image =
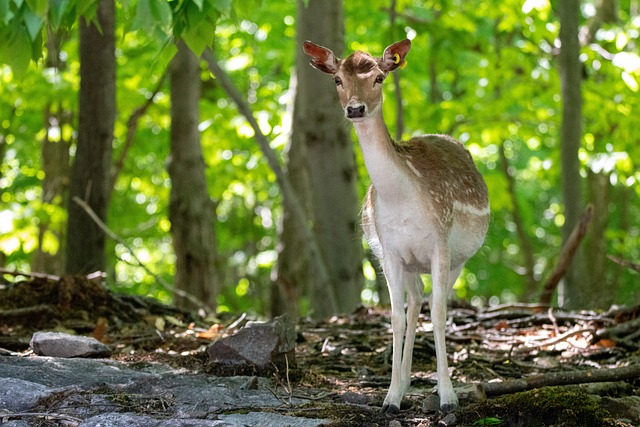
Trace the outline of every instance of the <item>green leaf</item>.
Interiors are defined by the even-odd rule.
[[[0,0],[0,21],[3,25],[7,25],[14,16],[14,14],[10,9],[10,1],[12,0]]]
[[[31,59],[32,48],[29,36],[25,30],[19,28],[15,31],[8,30],[0,32],[0,63],[4,63],[10,66],[17,77],[24,77]]]
[[[172,21],[172,12],[171,8],[166,0],[151,0],[149,4],[150,4],[151,13],[154,19],[158,21],[161,28],[170,28]]]
[[[25,0],[28,7],[32,12],[40,16],[44,16],[46,12],[47,8],[47,5],[48,1],[46,0]]]
[[[235,7],[239,15],[245,17],[250,15],[252,11],[260,9],[262,5],[262,0],[236,0]]]
[[[139,0],[137,5],[136,16],[136,20],[142,29],[150,30],[157,27],[167,30],[171,27],[172,21],[172,11],[167,1],[163,0]]]
[[[189,29],[182,34],[182,38],[189,48],[199,57],[204,51],[206,47],[211,45],[213,41],[213,31],[209,31],[206,25],[202,24],[193,29]],[[215,32],[215,26],[214,29]]]
[[[192,1],[198,8],[201,12],[203,10],[204,2],[204,0],[192,0]]]
[[[229,17],[231,15],[232,7],[232,0],[213,0],[213,6],[216,10],[220,12],[221,15],[225,17]]]
[[[61,25],[64,16],[69,6],[69,0],[51,0],[49,6],[49,21],[51,25],[53,30],[57,30]]]
[[[86,1],[82,1],[76,2],[77,13],[79,17],[83,17],[89,22],[93,20],[97,13],[98,5],[98,0],[88,0]]]
[[[34,41],[40,33],[44,22],[43,18],[40,16],[27,9],[23,13],[23,21],[26,27],[28,33],[31,40]]]
[[[503,424],[503,421],[497,418],[491,417],[487,417],[481,419],[474,422],[474,425],[498,425]]]

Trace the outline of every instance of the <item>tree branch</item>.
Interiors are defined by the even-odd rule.
[[[540,304],[550,304],[552,295],[561,279],[566,273],[570,265],[574,255],[587,230],[589,224],[593,215],[594,208],[592,204],[589,204],[571,233],[566,243],[562,249],[558,262],[552,274],[545,284],[539,300]]]
[[[139,120],[151,105],[153,104],[155,96],[159,93],[166,79],[167,71],[165,70],[158,82],[151,95],[146,101],[132,112],[127,122],[127,132],[125,141],[121,152],[115,164],[110,178],[109,193],[112,192],[118,177],[124,167],[124,163],[131,147],[137,130]]]
[[[189,293],[174,287],[148,268],[137,256],[132,248],[119,236],[111,230],[108,227],[97,215],[88,204],[78,197],[76,195],[72,200],[82,208],[103,232],[110,238],[125,247],[136,261],[147,273],[153,277],[162,288],[170,292],[172,292],[188,300],[196,306],[204,308],[208,313],[215,313],[215,311],[205,303]]]
[[[624,267],[626,267],[630,269],[640,273],[640,264],[634,263],[630,261],[625,260],[612,255],[607,255],[608,258],[615,263]]]
[[[608,369],[593,369],[577,371],[571,371],[553,372],[541,375],[536,375],[519,379],[510,380],[499,382],[481,384],[481,387],[488,397],[515,393],[538,388],[553,386],[579,384],[598,382],[620,381],[636,379],[640,377],[640,364],[634,364],[618,368]]]
[[[323,288],[327,298],[331,301],[331,306],[336,307],[337,305],[334,287],[330,285],[330,278],[327,266],[322,256],[318,242],[312,231],[310,222],[296,194],[290,181],[281,166],[278,159],[267,138],[261,130],[254,116],[251,108],[240,93],[224,70],[218,64],[212,50],[208,49],[203,54],[203,58],[208,64],[210,70],[225,91],[236,104],[240,113],[245,117],[254,131],[255,139],[258,144],[270,167],[274,173],[282,194],[283,202],[293,214],[303,231],[310,250],[310,258],[318,273],[320,281],[326,284]]]

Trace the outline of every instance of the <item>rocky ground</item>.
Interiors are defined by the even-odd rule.
[[[303,321],[296,325],[282,319],[266,324],[249,324],[247,316],[237,315],[224,319],[204,319],[137,297],[113,294],[94,281],[81,278],[31,277],[0,283],[0,424],[8,426],[379,426],[625,426],[640,425],[640,324],[638,308],[615,308],[606,313],[571,313],[530,305],[510,305],[481,310],[462,305],[452,306],[447,334],[453,380],[462,399],[460,410],[446,416],[437,411],[434,352],[426,306],[421,318],[414,356],[414,380],[399,414],[382,415],[378,412],[390,380],[390,336],[389,311],[363,308],[350,315],[319,322]],[[89,343],[63,340],[62,349],[73,353],[53,353],[46,335],[33,336],[36,332],[53,330],[94,339]],[[81,358],[75,352],[86,343],[90,351]]]

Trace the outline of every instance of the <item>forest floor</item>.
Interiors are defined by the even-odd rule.
[[[265,386],[277,403],[263,408],[252,406],[250,410],[327,420],[321,425],[336,426],[457,426],[490,425],[513,426],[630,426],[640,424],[640,307],[613,309],[607,312],[568,312],[532,305],[517,304],[481,310],[458,303],[450,308],[447,338],[452,378],[461,398],[461,407],[451,416],[434,411],[435,357],[427,306],[423,307],[414,352],[412,385],[398,414],[380,414],[379,410],[389,384],[391,336],[388,310],[363,308],[350,315],[337,317],[321,322],[301,321],[297,328],[296,360],[285,370],[276,371],[267,378]],[[207,321],[147,299],[112,293],[96,282],[82,278],[40,276],[0,283],[0,359],[30,358],[29,341],[35,331],[55,330],[95,337],[113,348],[112,361],[133,366],[141,364],[159,364],[193,374],[213,376],[207,365],[207,348],[214,340],[239,330],[247,320],[243,315]],[[147,407],[145,414],[167,418],[165,403],[157,415]],[[50,418],[33,425],[59,425]],[[0,423],[11,418],[0,409]],[[235,412],[250,409],[238,402]],[[42,408],[59,414],[61,407]]]

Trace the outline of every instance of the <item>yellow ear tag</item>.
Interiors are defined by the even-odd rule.
[[[400,55],[396,53],[393,57],[394,61],[395,64],[399,64],[400,68],[403,69],[405,68],[408,62],[405,59],[400,65],[401,59]]]

